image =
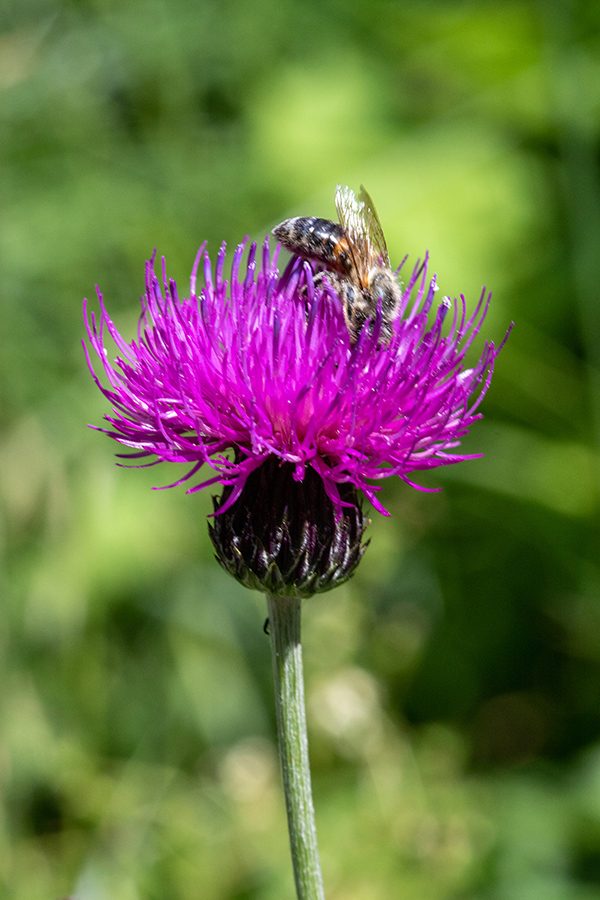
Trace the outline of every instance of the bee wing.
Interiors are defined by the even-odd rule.
[[[356,273],[361,283],[366,286],[370,269],[378,258],[373,246],[369,224],[370,214],[362,200],[358,200],[352,190],[348,187],[338,185],[336,189],[335,203],[339,221],[346,235]]]
[[[359,200],[363,205],[363,215],[368,233],[369,239],[378,256],[383,264],[390,267],[390,262],[387,247],[380,220],[371,197],[362,184],[359,196]]]

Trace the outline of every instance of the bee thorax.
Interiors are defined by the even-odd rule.
[[[381,300],[382,311],[384,318],[391,319],[395,318],[399,309],[402,296],[402,292],[400,286],[394,277],[392,272],[382,268],[371,270],[369,282],[369,291],[376,303]]]

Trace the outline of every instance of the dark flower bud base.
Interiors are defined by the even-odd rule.
[[[218,512],[226,503],[233,488],[225,487],[222,498],[213,498],[215,513],[209,528],[217,559],[223,568],[245,586],[277,596],[303,598],[332,589],[351,577],[367,546],[362,540],[368,522],[355,489],[351,484],[340,484],[341,509],[336,509],[325,489],[322,478],[308,466],[301,482],[294,479],[295,467],[272,456],[248,477],[239,498],[223,512]]]

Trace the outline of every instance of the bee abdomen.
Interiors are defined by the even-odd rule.
[[[317,217],[296,217],[283,222],[273,229],[273,234],[284,247],[294,254],[303,258],[322,262],[325,266],[345,274],[349,273],[352,267],[352,259],[349,244],[344,230],[338,223]]]

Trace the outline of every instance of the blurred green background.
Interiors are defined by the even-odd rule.
[[[155,246],[184,290],[198,244],[258,238],[289,214],[332,215],[335,184],[365,184],[377,203],[393,261],[429,250],[443,293],[464,293],[472,309],[484,283],[495,294],[484,336],[499,340],[512,319],[517,322],[466,448],[486,457],[432,474],[425,482],[444,491],[427,495],[390,481],[383,493],[391,518],[373,517],[370,548],[353,582],[305,605],[304,644],[316,810],[328,900],[589,900],[600,897],[600,592],[599,588],[600,282],[600,11],[596,0],[498,2],[319,0],[4,0],[0,14],[0,391],[0,786],[0,897],[15,900],[291,900],[293,891],[276,757],[269,646],[263,631],[265,600],[230,581],[214,562],[205,522],[211,497],[150,488],[176,480],[175,468],[128,472],[114,466],[114,443],[85,427],[108,411],[82,358],[81,303],[98,282],[122,332],[133,337],[146,260]]]

